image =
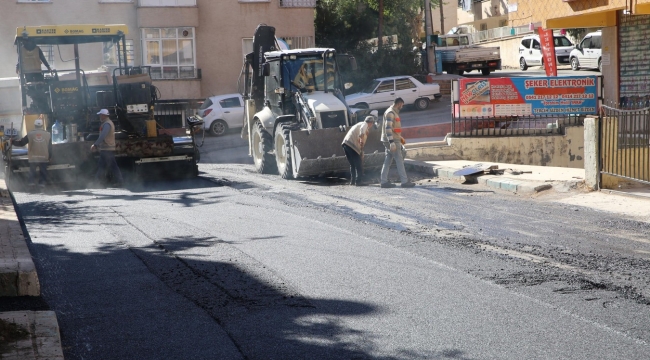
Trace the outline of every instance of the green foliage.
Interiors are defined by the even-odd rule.
[[[358,70],[345,72],[342,75],[346,82],[351,82],[355,85],[346,91],[347,94],[359,91],[373,79],[381,77],[401,75],[413,75],[420,72],[420,67],[418,59],[418,51],[415,52],[410,48],[403,47],[395,49],[386,48],[382,51],[372,52],[369,46],[362,46],[357,49],[349,53],[357,59]]]
[[[399,45],[397,49],[392,49],[390,44],[384,44],[384,48],[374,52],[365,41],[374,38],[378,37],[379,17],[379,0],[317,0],[315,20],[316,36],[316,45],[320,47],[333,47],[340,53],[346,52],[355,56],[359,67],[358,71],[344,73],[345,81],[356,84],[347,92],[356,92],[373,79],[379,77],[399,75],[412,75],[420,72],[419,53],[412,48],[419,45],[422,26],[424,0],[383,0],[384,10],[383,36],[397,35]],[[432,5],[437,6],[440,0],[431,0]]]

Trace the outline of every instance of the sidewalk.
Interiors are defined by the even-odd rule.
[[[27,296],[40,296],[40,286],[36,270],[14,207],[13,201],[4,180],[4,174],[0,169],[0,297]],[[11,311],[9,312],[0,312],[0,336],[4,338],[0,342],[0,359],[25,360],[64,359],[56,314],[52,311]]]
[[[404,166],[408,169],[444,179],[459,181],[471,181],[475,179],[479,184],[495,189],[519,193],[535,193],[553,188],[564,193],[573,190],[584,190],[584,169],[520,165],[459,160],[437,161],[419,161],[406,159]],[[503,175],[481,175],[472,178],[454,175],[455,172],[468,166],[472,166],[477,164],[496,165],[498,170],[504,170]]]

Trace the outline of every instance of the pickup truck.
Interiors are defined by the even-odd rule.
[[[480,71],[485,77],[491,72],[501,69],[500,47],[481,47],[473,44],[471,35],[467,34],[450,34],[438,36],[436,44],[436,53],[441,54],[442,70],[450,74],[456,74],[461,75],[466,72],[474,70]]]

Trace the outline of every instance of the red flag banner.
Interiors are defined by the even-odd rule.
[[[555,49],[553,31],[550,29],[543,29],[538,27],[538,32],[540,39],[542,49],[541,49],[543,57],[544,62],[544,66],[547,76],[557,76],[557,69]]]

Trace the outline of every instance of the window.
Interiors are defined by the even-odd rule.
[[[404,79],[398,79],[395,81],[396,89],[399,90],[405,90],[412,89],[416,88],[416,86],[411,80],[407,78],[402,78]]]
[[[591,37],[587,37],[582,41],[581,46],[582,48],[587,49],[592,47]]]
[[[145,7],[158,7],[173,6],[171,7],[178,6],[196,6],[196,0],[139,0],[140,6]]]
[[[240,101],[238,97],[235,97],[231,98],[227,98],[220,101],[219,103],[222,108],[229,108],[240,107],[242,106]]]
[[[541,48],[539,41],[538,41],[535,39],[533,39],[533,46],[532,44],[533,49],[535,49],[540,50]]]
[[[387,81],[383,81],[379,86],[376,91],[377,93],[394,91],[394,82],[393,80],[389,80]]]
[[[554,45],[558,47],[566,47],[574,45],[570,42],[570,40],[564,36],[560,36],[558,37],[554,37]]]
[[[531,40],[532,39],[523,39],[521,43],[524,48],[528,49],[530,48]]]
[[[280,6],[283,7],[316,7],[316,0],[280,0]]]
[[[118,66],[118,44],[111,42],[103,42],[103,65],[111,65]],[[134,59],[134,40],[126,40],[127,66],[134,66],[133,58]],[[120,41],[119,45],[121,48],[122,44]],[[121,59],[122,63],[124,63],[124,59]]]
[[[195,47],[194,28],[188,27],[186,28],[148,28],[142,29],[143,45],[143,62],[145,66],[151,66],[151,76],[155,79],[164,79],[195,78]]]
[[[593,36],[592,39],[591,44],[591,48],[594,49],[601,49],[601,37],[599,36]]]

